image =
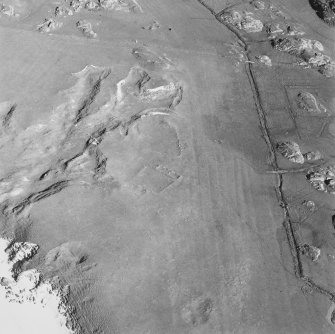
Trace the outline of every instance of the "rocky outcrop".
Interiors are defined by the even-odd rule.
[[[128,0],[124,0],[126,1],[120,0],[99,0],[99,6],[100,6],[105,9],[111,10],[115,10],[132,11],[137,9],[141,11],[143,11],[137,2],[138,1]]]
[[[309,49],[306,49],[301,55],[303,62],[300,63],[300,65],[307,65],[318,70],[319,72],[328,78],[331,78],[335,76],[335,63],[332,58],[320,52],[315,52]]]
[[[312,169],[307,172],[306,177],[306,178],[316,190],[333,194],[335,194],[335,167],[333,166],[327,166],[325,167],[317,167]]]
[[[241,13],[237,11],[231,11],[233,12],[228,12],[223,15],[222,18],[224,21],[240,30],[243,30],[248,33],[254,33],[259,32],[263,30],[263,24],[261,20],[254,18],[253,14],[251,13]]]
[[[288,141],[284,142],[279,142],[276,147],[279,153],[280,153],[286,158],[292,162],[302,164],[306,161],[311,161],[320,160],[322,157],[321,152],[317,151],[311,151],[304,153],[302,153],[300,148],[298,144],[292,141]]]
[[[283,142],[277,143],[276,149],[286,158],[292,162],[296,163],[303,164],[305,160],[303,155],[298,144],[294,142],[290,141],[286,141],[288,142]]]
[[[149,30],[156,30],[160,28],[160,25],[158,21],[155,20],[147,26],[143,26],[142,29]]]
[[[99,10],[101,8],[99,2],[91,1],[87,1],[85,4],[85,8],[89,10],[94,11]]]
[[[55,14],[56,18],[58,16],[72,16],[73,14],[73,10],[64,6],[57,6],[55,9]]]
[[[172,79],[165,79],[161,78],[159,80],[140,67],[135,66],[131,69],[126,78],[118,82],[116,96],[116,109],[127,106],[120,117],[120,118],[124,119],[128,114],[127,110],[129,106],[133,106],[131,113],[134,113],[135,110],[148,110],[149,108],[158,107],[160,110],[169,112],[177,106],[182,99],[183,90],[180,84]]]
[[[10,5],[2,3],[0,3],[0,14],[1,14],[11,17],[19,16],[15,11],[14,7]]]
[[[11,240],[0,238],[0,277],[2,281],[13,281],[18,275],[20,271],[21,267],[24,261],[28,260],[36,254],[38,249],[38,246],[34,244],[25,242],[14,242]]]
[[[267,7],[266,6],[265,2],[257,0],[252,1],[251,3],[255,8],[255,9],[259,10],[263,10]]]
[[[324,49],[323,45],[318,41],[309,39],[294,37],[278,37],[273,40],[273,45],[277,50],[287,52],[294,55],[301,56],[306,50],[310,50],[314,52],[322,52]]]
[[[55,20],[56,19],[50,18],[46,18],[44,21],[44,22],[37,26],[37,30],[40,32],[47,33],[49,33],[58,29],[62,27],[63,23]]]
[[[302,91],[297,94],[296,100],[298,108],[305,112],[313,114],[322,114],[327,113],[327,111],[326,107],[322,105],[314,95],[306,91]]]
[[[328,56],[323,53],[324,47],[319,41],[295,37],[276,37],[272,39],[272,44],[274,48],[280,51],[286,52],[299,58],[300,65],[308,66],[317,70],[322,74],[327,77],[335,77],[335,62]]]
[[[279,36],[301,36],[305,34],[305,33],[300,25],[286,22],[284,21],[280,21],[282,22],[269,22],[265,24],[265,29],[270,39],[272,39]]]
[[[306,161],[314,161],[322,159],[322,155],[321,152],[317,151],[310,151],[312,152],[307,152],[303,154],[303,158],[304,157]]]
[[[309,1],[312,7],[315,11],[318,16],[326,23],[330,25],[335,25],[335,1],[333,0],[311,0]]]
[[[76,24],[77,28],[82,32],[85,37],[91,38],[95,38],[97,37],[97,33],[94,32],[92,28],[92,24],[89,22],[85,20],[78,20]]]
[[[136,1],[132,0],[73,0],[69,2],[69,6],[74,12],[78,12],[82,9],[86,9],[91,11],[108,10],[124,11],[128,12],[136,10],[143,11],[139,5]]]
[[[142,9],[138,3],[134,0],[65,0],[57,2],[58,5],[54,8],[53,15],[45,19],[42,23],[37,26],[37,31],[47,33],[60,29],[66,21],[64,19],[68,16],[77,15],[78,11],[84,10],[92,12],[98,12],[104,10],[111,10],[129,12],[133,12],[137,11],[142,12]],[[76,22],[76,27],[82,32],[85,37],[92,38],[97,38],[97,33],[93,31],[92,24],[85,19],[81,19]],[[9,16],[15,16],[13,7],[0,4],[0,12]]]

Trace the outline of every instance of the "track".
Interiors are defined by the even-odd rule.
[[[295,230],[292,226],[292,223],[288,208],[288,204],[286,200],[282,189],[283,181],[283,173],[281,173],[277,162],[274,145],[271,139],[270,133],[268,128],[266,114],[263,107],[254,73],[252,64],[249,53],[249,46],[246,40],[237,29],[225,22],[221,18],[222,14],[230,7],[224,9],[217,13],[207,4],[202,0],[196,0],[214,16],[219,23],[223,25],[233,33],[243,47],[247,58],[245,65],[246,74],[247,74],[251,90],[252,90],[259,121],[261,126],[262,135],[268,148],[270,157],[270,164],[275,175],[275,187],[279,204],[283,209],[284,220],[283,225],[285,229],[292,257],[293,264],[296,277],[305,284],[314,290],[330,299],[333,302],[335,302],[335,292],[330,291],[326,288],[316,283],[308,276],[304,274],[303,264],[301,260],[301,246],[298,241],[297,235]]]

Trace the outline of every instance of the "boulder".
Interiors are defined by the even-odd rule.
[[[318,259],[321,253],[321,250],[318,248],[314,246],[308,244],[304,244],[301,248],[302,254],[303,254],[309,258],[314,262],[316,262]]]
[[[256,56],[256,58],[259,63],[263,63],[265,65],[270,67],[271,65],[272,67],[272,62],[270,58],[269,57],[265,55],[260,55],[262,56]]]

